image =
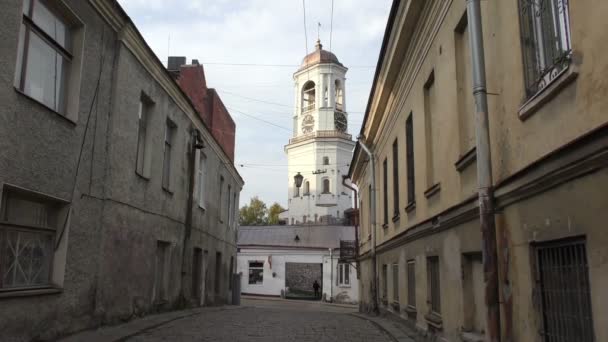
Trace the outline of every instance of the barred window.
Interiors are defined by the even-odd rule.
[[[526,94],[529,98],[540,91],[569,66],[571,55],[571,42],[568,4],[568,0],[519,0],[521,36],[526,88]]]

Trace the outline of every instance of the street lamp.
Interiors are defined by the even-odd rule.
[[[298,188],[300,188],[302,184],[303,178],[304,178],[299,172],[294,176],[295,186]]]

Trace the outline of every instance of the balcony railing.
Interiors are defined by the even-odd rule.
[[[305,113],[311,111],[315,109],[315,103],[313,103],[302,107],[302,113]]]
[[[352,135],[335,130],[324,130],[322,131],[318,131],[295,137],[290,139],[288,143],[292,144],[315,138],[340,138],[345,139],[352,140]]]

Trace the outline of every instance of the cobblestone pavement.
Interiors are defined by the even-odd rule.
[[[362,341],[369,342],[392,341],[391,337],[373,323],[364,319],[350,315],[356,309],[318,303],[264,300],[244,300],[242,308],[226,310],[215,310],[172,321],[157,327],[141,332],[126,340],[131,342],[148,341],[207,341],[220,342],[227,341],[231,342],[288,341],[316,342],[333,341]]]

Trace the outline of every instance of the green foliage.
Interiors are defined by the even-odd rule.
[[[268,210],[265,203],[256,196],[254,196],[250,201],[249,205],[246,205],[240,208],[240,216],[239,223],[244,226],[251,225],[263,225],[267,224],[268,220]]]
[[[269,210],[268,217],[268,224],[271,225],[275,225],[279,224],[279,214],[285,210],[279,203],[275,202],[270,208]]]

